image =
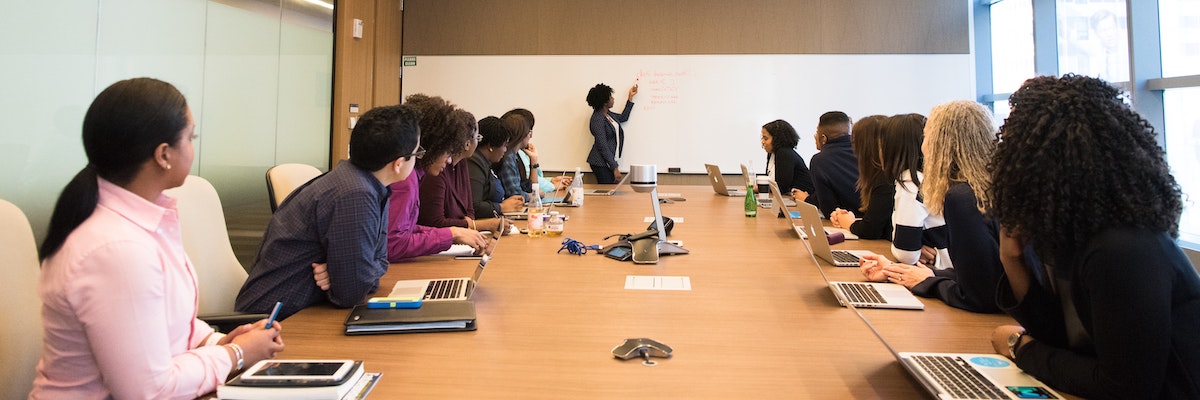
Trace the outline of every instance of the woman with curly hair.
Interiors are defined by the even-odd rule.
[[[992,160],[991,213],[1001,227],[1000,248],[1004,271],[996,296],[998,304],[1023,326],[998,326],[991,337],[995,350],[1012,358],[1020,368],[1061,391],[1089,398],[1200,399],[1200,278],[1175,241],[1181,210],[1181,191],[1169,170],[1152,126],[1124,103],[1119,90],[1096,78],[1068,75],[1030,79],[1010,97],[1011,113],[1001,131],[1001,141]]]
[[[938,298],[952,307],[974,312],[999,312],[992,295],[1003,269],[999,261],[997,231],[995,225],[984,216],[983,210],[991,178],[987,168],[996,140],[991,112],[979,103],[964,100],[945,103],[934,107],[925,126],[921,150],[924,155],[924,174],[919,193],[904,201],[898,200],[893,217],[896,227],[892,253],[902,262],[891,263],[881,256],[869,256],[863,266],[863,272],[870,280],[889,281],[903,285],[919,296]],[[939,253],[936,264],[921,263],[918,259],[921,253],[923,233],[937,233],[941,242],[933,244]],[[913,188],[896,189],[899,199]]]
[[[623,177],[619,170],[619,163],[625,140],[625,134],[621,124],[629,119],[633,104],[632,99],[639,92],[636,84],[629,89],[627,100],[622,112],[618,114],[609,110],[614,106],[613,89],[609,86],[602,83],[596,85],[590,89],[586,97],[586,102],[593,110],[589,123],[589,130],[594,138],[594,143],[587,156],[587,160],[598,183],[603,184],[614,184]]]
[[[856,185],[860,195],[862,218],[858,219],[852,211],[839,208],[830,213],[829,219],[835,227],[848,229],[862,239],[891,239],[891,216],[894,204],[895,184],[892,180],[887,178],[883,169],[880,145],[883,135],[883,124],[887,117],[882,115],[873,115],[861,119],[854,123],[851,138],[853,150],[856,155],[859,175]]]
[[[425,155],[417,158],[412,178],[389,184],[392,192],[389,197],[387,254],[389,262],[398,262],[410,258],[434,254],[449,249],[453,243],[468,245],[478,250],[487,246],[487,240],[478,230],[456,226],[446,227],[431,227],[418,224],[418,216],[421,206],[419,189],[424,179],[435,179],[452,163],[452,157],[466,147],[467,135],[463,133],[470,128],[454,118],[455,106],[440,97],[415,94],[406,97],[406,104],[419,113],[420,142],[426,150]]]

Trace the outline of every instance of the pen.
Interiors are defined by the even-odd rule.
[[[266,329],[270,329],[278,315],[279,311],[280,311],[282,306],[282,302],[280,301],[275,304],[273,309],[265,326]]]

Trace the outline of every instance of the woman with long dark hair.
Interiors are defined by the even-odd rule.
[[[47,236],[39,252],[43,264],[38,287],[43,305],[44,351],[30,398],[194,398],[213,391],[231,373],[283,350],[279,323],[265,329],[265,320],[236,328],[224,336],[196,318],[198,289],[194,269],[183,248],[175,200],[163,194],[164,190],[182,185],[193,162],[194,121],[183,95],[168,83],[144,77],[116,82],[98,95],[84,115],[82,138],[89,164],[64,187],[52,214]]]

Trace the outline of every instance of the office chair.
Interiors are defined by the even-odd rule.
[[[270,204],[272,212],[275,212],[280,204],[297,188],[303,185],[312,179],[322,174],[320,170],[310,165],[293,163],[286,163],[277,165],[267,170],[266,175],[267,186]]]
[[[38,295],[38,274],[40,269],[34,236],[29,222],[21,210],[11,203],[0,199],[0,252],[5,259],[0,270],[5,279],[0,279],[0,293],[4,294],[4,312],[0,314],[0,361],[0,374],[7,382],[0,391],[0,398],[26,398],[31,390],[43,344],[42,339],[41,304]]]
[[[237,259],[232,249],[220,200],[215,189],[206,179],[190,174],[182,186],[164,191],[168,196],[176,197],[184,247],[195,269],[199,288],[199,318],[224,333],[240,324],[255,322],[268,316],[261,314],[238,313],[234,311],[234,301],[248,274]]]

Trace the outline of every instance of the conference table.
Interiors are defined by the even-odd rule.
[[[556,207],[568,217],[563,237],[506,236],[501,239],[472,299],[477,311],[477,331],[345,336],[343,324],[349,310],[323,306],[310,307],[283,321],[286,348],[279,358],[361,359],[367,370],[384,374],[369,397],[377,399],[412,398],[875,398],[900,399],[929,397],[853,310],[839,306],[817,268],[836,280],[862,280],[857,268],[838,268],[814,260],[786,220],[762,209],[756,219],[743,216],[743,197],[717,196],[708,186],[662,186],[658,191],[679,193],[684,200],[661,205],[663,214],[676,220],[670,239],[679,240],[691,254],[662,257],[656,265],[617,261],[592,251],[580,256],[558,251],[564,237],[590,244],[608,244],[604,236],[645,231],[653,209],[649,194],[623,190],[610,197],[587,197],[582,208]],[[923,299],[926,310],[861,310],[865,318],[899,351],[993,353],[989,340],[993,327],[1014,322],[1008,316],[976,314],[950,308],[935,299]],[[379,292],[385,295],[397,280],[470,276],[478,262],[431,255],[392,265],[381,280]],[[641,359],[619,360],[610,351],[626,339],[646,337],[667,344],[675,350],[670,358],[656,358],[657,366],[643,366]],[[691,290],[626,290],[627,276],[688,277]],[[891,256],[886,241],[858,241],[841,243],[834,248],[860,248]]]

